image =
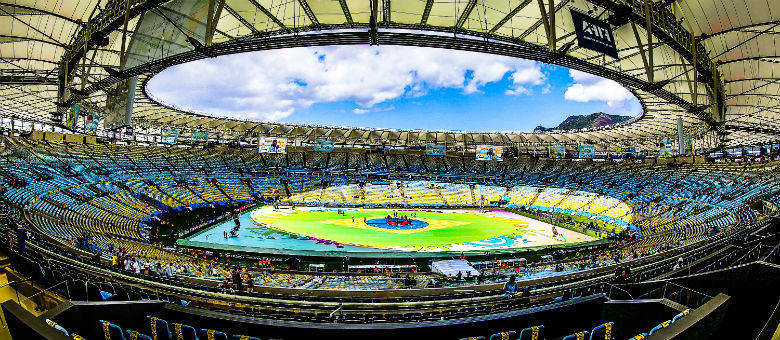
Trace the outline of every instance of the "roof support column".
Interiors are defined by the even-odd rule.
[[[119,69],[121,70],[124,68],[126,61],[126,46],[127,32],[129,17],[129,12],[125,10],[123,21],[123,26],[121,43],[120,50],[120,65]],[[129,8],[130,4],[130,0],[127,0],[125,8]],[[138,25],[140,26],[141,21],[139,19]]]
[[[698,67],[696,67],[697,63],[697,57],[698,53],[692,53],[693,65],[693,78],[694,82],[693,86],[692,95],[693,96],[692,101],[695,108],[698,104]],[[696,47],[695,43],[695,39],[691,39],[693,43],[691,47],[694,51]]]
[[[549,20],[550,32],[549,34],[550,38],[549,43],[549,47],[551,51],[557,51],[557,43],[556,24],[556,20],[555,20],[557,12],[554,5],[554,0],[548,0],[548,10]]]
[[[85,61],[82,65],[82,80],[80,86],[80,91],[84,91],[87,82],[92,69],[93,63],[89,63],[88,66],[86,60]],[[97,51],[96,49],[92,51],[92,57],[88,60],[93,61],[94,61]]]
[[[694,81],[697,79],[697,71],[695,67],[693,69],[693,80],[687,71],[684,73],[689,90],[691,94],[691,100],[694,107],[697,107],[697,103],[698,95],[697,93],[698,89],[698,81]],[[685,67],[685,62],[683,59],[682,65]],[[694,59],[695,61],[695,56]]]
[[[555,23],[555,16],[556,12],[554,6],[554,0],[548,0],[549,12],[545,9],[545,5],[543,0],[537,0],[541,15],[541,21],[544,26],[546,35],[548,42],[548,48],[552,51],[556,50]]]
[[[378,45],[378,30],[377,26],[378,22],[378,4],[379,0],[370,0],[370,8],[371,14],[370,12],[369,29],[369,45]]]
[[[345,18],[347,22],[350,26],[353,26],[353,20],[351,14],[351,13],[346,2],[346,0],[339,0],[340,5],[344,14]]]
[[[213,39],[219,19],[221,15],[221,12],[225,4],[225,0],[209,0],[208,13],[206,27],[205,42],[205,46],[211,46]],[[216,1],[219,1],[219,3],[215,4]],[[216,6],[216,10],[214,7]]]
[[[636,40],[639,51],[647,77],[649,83],[653,83],[652,82],[653,75],[652,77],[653,68],[650,60],[648,60],[648,54],[645,49],[635,23],[632,21],[630,24],[635,38]],[[652,48],[651,44],[648,48]]]
[[[429,17],[433,4],[434,0],[426,0],[426,5],[424,9],[420,23],[421,26],[425,26]]]
[[[652,26],[651,0],[644,0],[645,8],[646,30],[647,34],[648,54],[648,64],[649,68],[648,75],[648,82],[652,84],[654,80],[653,41]]]
[[[715,109],[715,114],[713,118],[717,121],[721,122],[725,121],[725,105],[722,103],[725,103],[725,100],[719,100],[718,96],[722,96],[724,92],[721,80],[718,73],[714,73],[712,77],[714,93],[713,101]]]

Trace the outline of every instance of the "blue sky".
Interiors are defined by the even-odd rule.
[[[636,115],[642,110],[637,100],[625,89],[612,81],[564,68],[526,60],[468,52],[412,47],[382,46],[330,46],[253,52],[201,60],[167,69],[151,80],[148,87],[154,97],[176,106],[216,115],[255,120],[345,126],[409,129],[435,129],[474,131],[531,131],[537,125],[552,127],[571,114],[587,114],[600,111],[616,114]]]

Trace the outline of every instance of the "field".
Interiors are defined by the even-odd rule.
[[[192,245],[226,249],[247,248],[255,251],[272,250],[283,252],[287,250],[305,251],[352,252],[383,251],[398,252],[446,252],[499,250],[585,242],[595,240],[595,238],[569,230],[557,228],[558,235],[554,235],[552,225],[499,209],[486,211],[470,210],[414,210],[318,208],[276,209],[269,207],[259,207],[241,216],[241,226],[238,235],[225,237],[225,233],[234,227],[234,223],[229,221],[201,232],[179,243],[183,245]],[[397,215],[403,219],[385,219]]]
[[[306,211],[298,211],[282,217],[275,221],[272,228],[301,236],[307,236],[337,242],[343,244],[376,247],[423,249],[444,248],[452,244],[483,240],[501,236],[513,236],[522,234],[527,224],[516,221],[494,218],[479,214],[462,212],[439,213],[433,212],[417,212],[411,219],[426,222],[428,226],[418,229],[389,229],[372,226],[364,222],[364,218],[369,221],[393,214],[392,210],[350,210],[341,215],[334,211],[323,211],[310,210]],[[412,214],[400,210],[399,215]]]

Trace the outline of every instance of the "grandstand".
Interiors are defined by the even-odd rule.
[[[179,162],[172,161],[163,147],[124,146],[120,152],[108,145],[96,144],[80,149],[65,143],[19,137],[4,137],[3,166],[28,184],[22,187],[7,186],[3,194],[9,208],[20,208],[40,235],[27,246],[42,252],[34,256],[52,257],[52,276],[66,275],[71,270],[57,269],[55,263],[74,266],[73,260],[45,249],[62,247],[76,256],[95,259],[87,252],[99,251],[97,261],[89,265],[119,271],[124,275],[182,280],[193,290],[238,292],[224,283],[234,275],[229,255],[221,260],[199,256],[203,253],[154,245],[160,228],[159,216],[175,216],[173,212],[208,207],[216,211],[242,201],[269,204],[345,207],[403,207],[407,209],[480,208],[501,207],[572,229],[606,234],[623,229],[633,232],[633,240],[622,240],[620,248],[595,244],[568,249],[551,262],[514,262],[472,261],[483,273],[479,280],[436,276],[418,268],[405,274],[401,267],[390,266],[378,271],[365,269],[349,274],[338,269],[333,273],[318,270],[318,265],[306,266],[325,259],[306,259],[304,265],[268,256],[241,270],[240,276],[252,284],[251,295],[281,297],[287,290],[312,292],[312,299],[326,303],[334,291],[356,298],[378,299],[371,292],[480,289],[479,296],[490,300],[491,290],[499,289],[510,275],[518,276],[523,284],[538,290],[565,288],[568,282],[599,282],[599,274],[621,265],[630,266],[637,276],[650,278],[667,275],[657,261],[665,261],[671,270],[702,268],[702,264],[733,263],[736,258],[719,248],[733,238],[755,229],[739,227],[752,224],[765,231],[773,224],[750,204],[778,187],[773,163],[721,164],[717,167],[705,162],[691,162],[673,166],[643,161],[628,166],[603,164],[586,169],[591,180],[587,186],[566,175],[543,184],[533,180],[549,170],[541,169],[530,177],[500,174],[488,184],[473,183],[454,173],[433,177],[424,171],[402,170],[396,175],[384,168],[373,169],[387,173],[385,182],[366,180],[372,176],[370,169],[351,169],[352,174],[333,176],[334,166],[326,163],[321,168],[332,168],[329,172],[305,168],[285,173],[265,172],[264,167],[244,166],[251,158],[269,160],[269,155],[243,156],[231,150],[194,149],[195,153],[178,153]],[[411,311],[394,316],[374,314],[329,315],[345,322],[401,322],[405,320],[455,318],[465,311],[436,312],[422,310],[416,314]],[[110,285],[113,299],[132,300],[132,294],[149,294],[142,291],[118,293],[118,288],[130,282],[98,283],[95,289],[104,292]],[[771,258],[776,251],[768,248],[774,238],[760,235],[758,247],[744,256]],[[518,307],[496,305],[497,300],[468,313],[493,313],[513,310]],[[209,173],[200,172],[206,159],[220,159],[228,167]],[[675,323],[658,319],[658,327],[630,328],[638,334],[659,332]],[[515,166],[530,167],[537,160],[523,157],[514,160]],[[577,292],[554,293],[551,301],[571,299]],[[360,151],[336,151],[345,158],[360,157]],[[290,151],[302,158],[314,157],[313,151]],[[253,306],[250,315],[272,317]],[[273,204],[274,192],[290,191]],[[187,297],[167,295],[164,299],[188,301]],[[21,255],[18,261],[34,261],[31,254]],[[288,316],[294,319],[310,315],[301,311]],[[622,300],[613,292],[606,295],[607,300]],[[85,164],[79,168],[62,166],[73,162]],[[596,188],[592,185],[608,181],[613,185]],[[598,292],[598,286],[574,286]],[[446,162],[458,162],[457,156],[446,156]],[[116,160],[107,164],[86,159]],[[222,222],[224,214],[209,219]],[[131,322],[142,333],[142,323]],[[110,321],[112,330],[123,325]],[[644,174],[641,181],[635,180],[637,172]],[[641,294],[656,294],[649,288]],[[287,167],[285,159],[275,163]],[[312,310],[316,317],[325,311]],[[491,336],[477,331],[474,336]],[[564,327],[552,334],[569,331]]]
[[[375,339],[776,339],[780,333],[780,238],[780,136],[777,38],[780,20],[775,4],[756,0],[590,0],[584,1],[440,0],[266,0],[15,1],[0,3],[0,236],[0,305],[3,317],[0,339],[300,339],[304,338]],[[368,128],[263,121],[185,110],[154,96],[147,85],[171,66],[227,55],[288,48],[338,45],[409,46],[467,51],[535,61],[611,80],[637,97],[642,114],[607,126],[507,132]],[[491,115],[489,107],[473,115]]]

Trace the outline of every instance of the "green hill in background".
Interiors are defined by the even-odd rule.
[[[600,127],[614,124],[626,121],[632,118],[631,116],[615,115],[608,114],[601,112],[598,112],[587,115],[574,115],[570,116],[557,126],[553,128],[546,128],[542,126],[537,126],[534,130],[535,132],[553,130],[568,130]]]

